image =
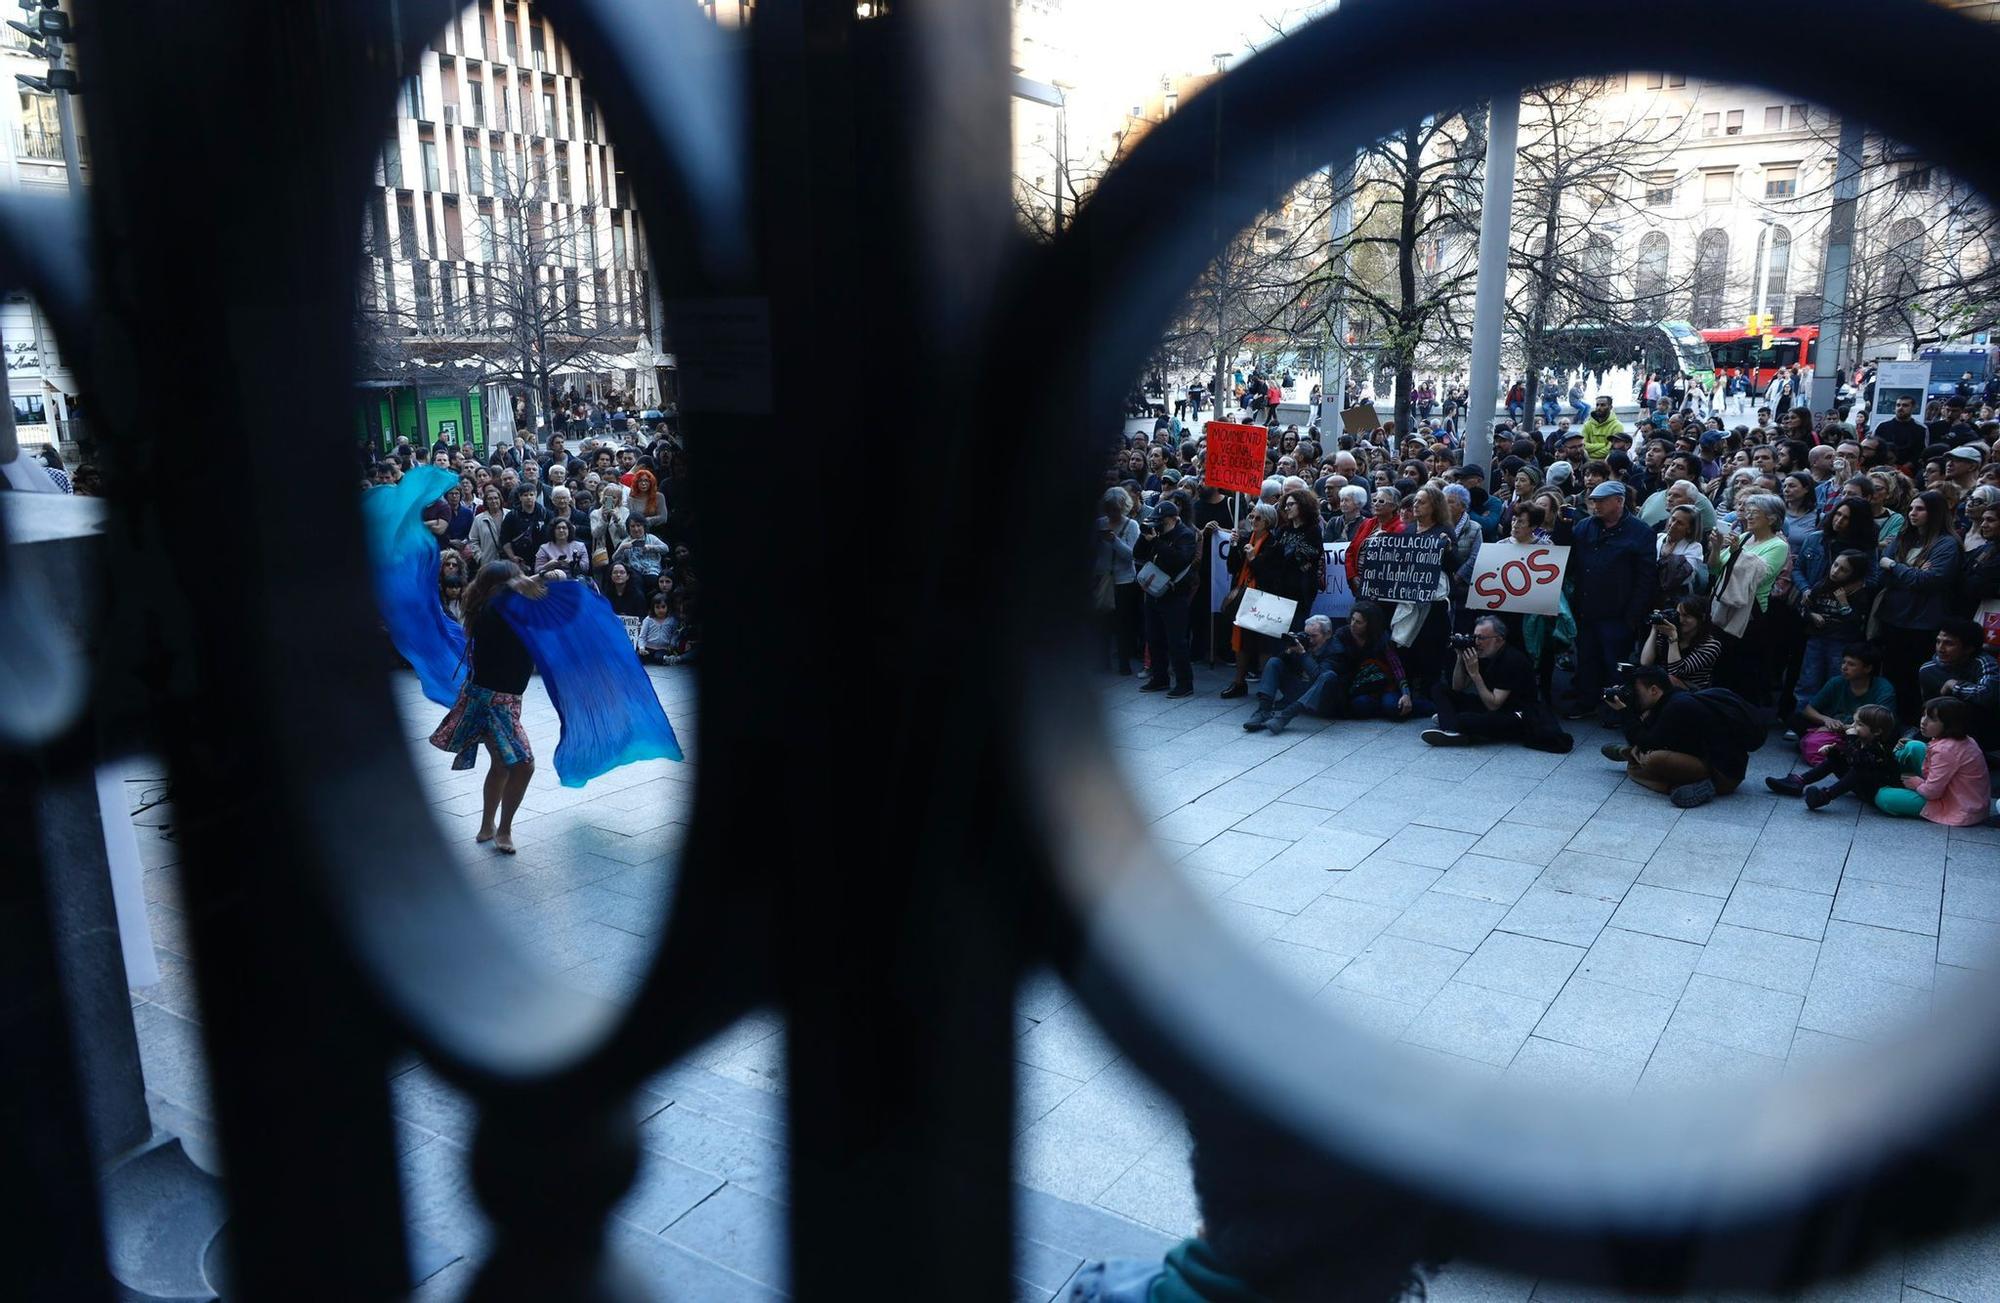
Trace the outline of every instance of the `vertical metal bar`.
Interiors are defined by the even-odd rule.
[[[1493,427],[1498,393],[1501,332],[1507,288],[1507,272],[1520,107],[1518,95],[1495,96],[1491,106],[1481,222],[1478,279],[1470,368],[1469,405],[1464,460],[1466,465],[1486,466],[1491,460]]]

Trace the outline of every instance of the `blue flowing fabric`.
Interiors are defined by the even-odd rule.
[[[439,542],[421,521],[421,512],[459,482],[455,474],[437,466],[420,466],[403,475],[399,483],[368,488],[361,498],[377,602],[395,647],[415,669],[427,698],[447,708],[454,704],[467,670],[464,655],[466,639],[463,629],[444,612],[438,595]]]
[[[526,645],[559,716],[562,730],[553,760],[562,787],[577,787],[621,765],[657,757],[680,761],[684,756],[649,678],[635,654],[624,624],[604,598],[577,581],[549,582],[544,598],[530,599],[509,591],[496,598],[498,609]]]

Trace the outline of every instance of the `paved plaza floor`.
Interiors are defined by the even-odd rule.
[[[1131,784],[1163,848],[1251,948],[1334,1012],[1433,1054],[1448,1068],[1625,1094],[1719,1080],[1764,1078],[1885,1035],[1985,962],[2000,925],[2000,834],[1884,819],[1845,801],[1817,814],[1763,792],[1760,777],[1785,770],[1790,751],[1775,738],[1755,758],[1746,790],[1687,813],[1631,785],[1595,748],[1611,735],[1584,725],[1568,758],[1511,747],[1431,750],[1411,724],[1297,722],[1278,738],[1243,733],[1244,704],[1216,699],[1225,672],[1201,670],[1197,696],[1174,702],[1107,678],[1104,701]],[[480,773],[456,774],[423,740],[440,715],[406,675],[395,681],[415,761],[439,820],[482,899],[526,948],[585,990],[616,1000],[634,988],[660,935],[700,746],[692,668],[650,670],[691,761],[628,766],[574,792],[539,773],[517,825],[518,857],[473,847]],[[1156,1256],[1196,1224],[1185,1129],[1173,1104],[1130,1065],[1053,975],[1023,987],[1019,1046],[1017,1298],[1051,1300],[1089,1256]],[[752,1015],[649,1084],[637,1100],[645,1164],[615,1228],[620,1247],[677,1298],[767,1299],[784,1293],[783,1031],[777,1018]],[[402,1164],[425,1300],[459,1298],[486,1244],[466,1168],[473,1119],[468,1101],[414,1060],[392,1082]],[[200,1157],[208,1113],[177,887],[170,804],[140,814],[150,909],[165,979],[133,997],[150,1094],[161,1119],[188,1131]],[[1829,1298],[2000,1300],[2000,1232],[1890,1260]],[[1430,1287],[1440,1300],[1610,1297],[1453,1264]],[[558,731],[539,683],[527,694],[526,725],[546,763]]]

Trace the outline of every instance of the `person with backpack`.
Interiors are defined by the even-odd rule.
[[[1663,666],[1641,665],[1630,671],[1622,688],[1616,690],[1620,702],[1627,707],[1626,744],[1603,747],[1606,757],[1626,764],[1627,776],[1640,786],[1667,794],[1676,808],[1693,808],[1738,790],[1747,772],[1749,753],[1761,746],[1765,733],[1748,701],[1722,687],[1691,691],[1676,687]]]

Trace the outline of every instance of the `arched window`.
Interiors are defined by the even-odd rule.
[[[1654,231],[1644,236],[1640,243],[1634,277],[1634,296],[1638,303],[1640,315],[1656,320],[1666,317],[1666,297],[1670,284],[1670,244],[1666,233]]]
[[[1581,264],[1584,275],[1593,283],[1592,288],[1595,293],[1606,293],[1609,289],[1608,283],[1613,274],[1613,247],[1611,241],[1603,235],[1592,234],[1587,240],[1583,250]]]
[[[1703,232],[1698,240],[1695,255],[1690,319],[1696,329],[1722,326],[1728,270],[1729,244],[1726,233],[1715,227]]]
[[[1891,225],[1884,235],[1881,265],[1879,307],[1876,324],[1879,331],[1912,330],[1917,310],[1916,298],[1921,284],[1921,273],[1926,241],[1923,224],[1914,218],[1904,218]]]
[[[1782,305],[1789,286],[1789,259],[1792,237],[1789,229],[1783,226],[1772,226],[1765,229],[1758,237],[1756,261],[1753,265],[1753,275],[1767,275],[1764,310],[1783,319],[1786,314]],[[1765,266],[1767,240],[1769,244],[1769,265]],[[1756,288],[1753,283],[1752,291],[1754,308]]]

